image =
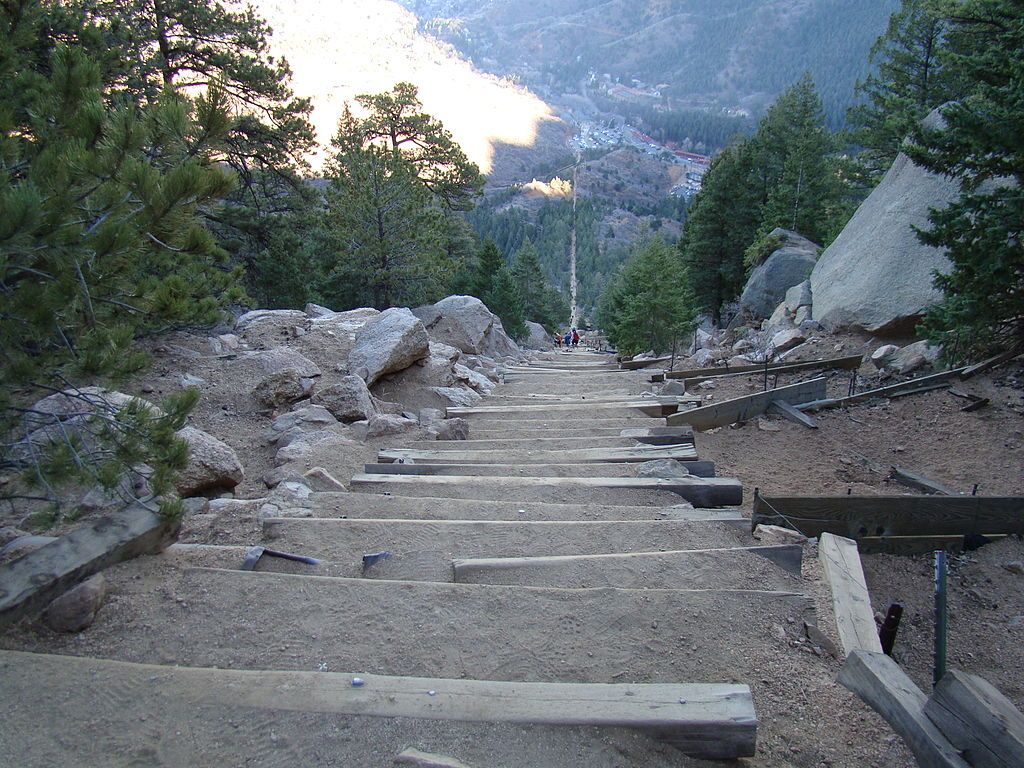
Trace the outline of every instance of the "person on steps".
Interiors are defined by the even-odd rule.
[[[571,338],[573,347],[576,348],[578,345],[580,338],[579,334],[576,328],[572,328],[572,336]]]
[[[566,349],[570,348],[571,344],[571,332],[566,330],[563,340]]]
[[[554,334],[554,339],[556,346],[560,349],[562,346],[562,342],[563,340],[561,335],[559,334]]]

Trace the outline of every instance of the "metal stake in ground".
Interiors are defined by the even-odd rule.
[[[937,685],[946,672],[946,659],[948,620],[947,607],[947,553],[943,550],[935,551],[935,625],[933,685]]]

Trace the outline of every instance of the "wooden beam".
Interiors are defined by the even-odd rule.
[[[662,364],[671,361],[671,356],[666,356],[657,358],[637,360],[621,361],[618,366],[623,370],[639,370],[654,365]]]
[[[975,768],[1019,768],[1024,765],[1024,716],[1007,697],[985,679],[957,670],[950,670],[940,681],[924,706],[924,713]]]
[[[623,476],[636,476],[638,468],[636,463],[619,462],[595,463],[578,462],[558,463],[436,463],[396,463],[364,464],[365,474],[440,475],[484,476],[572,476],[576,474],[624,472]],[[710,461],[686,461],[683,467],[694,477],[710,478],[716,476],[715,462]]]
[[[841,398],[825,399],[805,403],[800,406],[801,410],[811,412],[850,405],[881,397],[888,397],[917,390],[928,391],[943,386],[943,382],[961,375],[964,368],[942,372],[919,378],[862,392],[851,396]]]
[[[945,496],[955,496],[960,494],[939,484],[923,476],[905,469],[892,465],[890,473],[890,478],[895,480],[901,484],[919,491],[929,494]]]
[[[882,653],[881,647],[856,542],[850,539],[825,533],[819,539],[819,557],[822,563],[826,580],[831,588],[833,608],[841,644],[845,655],[857,650]]]
[[[411,460],[415,463],[489,463],[557,464],[562,463],[639,463],[658,459],[697,460],[697,452],[691,444],[667,446],[645,446],[547,451],[543,450],[518,451],[512,450],[441,450],[385,449],[378,452],[378,461],[382,463]]]
[[[774,413],[782,416],[788,420],[806,427],[810,429],[817,429],[818,425],[814,419],[789,403],[778,400],[773,400],[769,404],[767,413]]]
[[[637,410],[655,416],[664,416],[675,412],[682,406],[701,403],[702,399],[691,397],[651,398],[646,399],[636,398],[631,401],[592,403],[593,402],[566,402],[547,404],[505,405],[464,407],[451,407],[446,409],[446,416],[451,417],[460,417],[480,415],[511,415],[555,412],[560,411],[580,411]]]
[[[594,684],[510,682],[387,676],[356,672],[258,671],[147,665],[95,659],[0,651],[0,665],[20,670],[19,680],[67,678],[95,688],[98,715],[110,715],[105,709],[136,707],[143,711],[169,712],[168,701],[180,706],[199,705],[269,711],[461,722],[499,723],[553,727],[628,728],[664,740],[687,755],[724,760],[754,755],[757,723],[749,686],[733,684]],[[352,685],[354,677],[364,681],[360,686]]]
[[[181,520],[169,520],[139,505],[135,505],[92,521],[24,556],[0,566],[0,629],[44,609],[50,602],[74,586],[107,567],[141,555],[160,551],[176,540]]]
[[[963,369],[961,375],[961,379],[967,379],[1005,363],[1010,361],[1021,355],[1024,351],[1020,349],[1015,349],[997,355],[979,363],[968,366]]]
[[[810,537],[815,537],[827,532],[851,538],[901,536],[963,536],[969,534],[1024,534],[1024,497],[936,496],[896,496],[770,497],[760,495],[755,498],[752,517],[752,529],[761,523],[793,528]]]
[[[951,554],[957,554],[963,552],[965,548],[965,536],[902,536],[880,537],[865,537],[857,539],[858,548],[861,554],[887,554],[908,556],[933,553],[941,550]],[[991,543],[1007,537],[1003,535],[989,535],[984,537],[984,543]]]
[[[823,398],[826,392],[827,378],[821,377],[812,380],[774,389],[673,414],[667,417],[666,423],[671,426],[688,424],[697,429],[702,430],[746,420],[765,413],[772,401],[782,401],[794,404],[798,404]]]
[[[862,363],[862,355],[853,355],[844,357],[792,363],[781,362],[768,364],[767,369],[769,373],[788,373],[812,370],[826,370],[835,369],[856,370]],[[764,372],[766,367],[764,363],[739,366],[728,366],[665,372],[662,380],[669,379],[681,379],[702,381],[712,378],[751,375]]]
[[[921,768],[971,768],[954,747],[924,713],[926,697],[893,659],[881,653],[854,651],[845,661],[839,675],[839,682],[857,695],[883,717],[902,738],[916,758]]]

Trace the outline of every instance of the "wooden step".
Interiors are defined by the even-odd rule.
[[[576,504],[569,504],[500,500],[461,499],[425,497],[420,498],[378,494],[347,493],[317,493],[310,496],[308,508],[300,510],[307,517],[311,514],[319,518],[344,517],[356,519],[486,520],[563,521],[683,519],[707,521],[722,520],[749,531],[749,519],[734,509],[695,509],[681,501],[678,506],[641,506],[597,504],[592,501]]]
[[[243,669],[315,670],[326,662],[330,669],[361,669],[373,674],[514,681],[596,683],[761,680],[764,648],[779,646],[774,629],[809,618],[810,602],[804,596],[787,592],[738,590],[698,590],[548,589],[448,583],[379,581],[162,566],[155,558],[125,564],[107,572],[108,585],[118,600],[100,613],[84,639],[30,631],[5,635],[5,647],[92,655],[132,662]]]
[[[364,474],[494,476],[576,477],[638,477],[640,466],[637,462],[597,463],[526,463],[504,464],[478,463],[418,463],[412,464],[392,462],[388,463],[364,465]],[[715,477],[715,462],[687,460],[684,468],[694,477]]]
[[[609,497],[630,500],[635,492],[664,492],[673,493],[700,507],[736,506],[742,504],[742,485],[738,480],[731,478],[604,478],[598,477],[576,478],[426,476],[373,475],[360,474],[353,477],[350,483],[351,490],[358,491],[368,490],[373,493],[394,492],[406,495],[441,495],[458,498],[475,498],[506,497],[510,494],[525,500],[551,501],[586,500],[596,497]]]
[[[378,460],[384,463],[410,460],[416,463],[527,463],[546,464],[569,463],[634,463],[662,459],[672,459],[692,461],[697,459],[697,452],[691,444],[664,446],[635,445],[631,447],[547,450],[527,450],[523,449],[507,450],[486,449],[482,450],[459,450],[459,442],[452,441],[437,449],[383,449],[378,452]]]
[[[485,440],[445,441],[413,441],[402,447],[419,449],[468,451],[475,450],[497,450],[508,451],[524,449],[541,451],[604,448],[632,448],[641,445],[669,445],[692,444],[693,438],[656,437],[643,439],[657,442],[643,442],[639,439],[627,437],[577,437],[555,438],[504,438]]]
[[[611,587],[646,589],[690,589],[711,588],[800,590],[802,547],[795,545],[782,546],[643,552],[607,554],[530,557],[460,558],[453,561],[454,577],[456,582],[539,587],[584,588]]]
[[[272,548],[325,560],[352,569],[335,575],[403,580],[452,581],[452,559],[528,556],[553,556],[656,551],[660,549],[720,548],[737,546],[743,540],[737,528],[729,525],[675,520],[645,521],[567,522],[362,520],[313,521],[302,519],[270,519],[264,522],[264,544]],[[362,566],[362,555],[388,551],[391,556],[364,570]]]
[[[700,404],[700,398],[677,398],[672,402],[661,402],[652,398],[625,401],[600,403],[582,402],[561,402],[556,404],[502,405],[483,405],[471,407],[450,407],[445,410],[449,418],[487,416],[493,418],[517,418],[524,415],[559,412],[578,414],[584,419],[589,413],[603,412],[612,413],[638,411],[652,417],[664,417]]]
[[[127,755],[175,755],[168,765],[265,765],[271,755],[283,756],[288,765],[319,766],[327,753],[333,765],[384,765],[411,743],[454,743],[477,739],[492,750],[486,763],[556,765],[560,755],[597,747],[606,752],[618,729],[637,731],[694,756],[723,759],[754,755],[757,724],[749,687],[735,684],[600,684],[534,683],[386,676],[363,672],[237,670],[145,664],[0,650],[7,705],[1,704],[5,725],[5,753],[16,765],[124,765]],[[537,745],[523,754],[517,742],[529,739]],[[465,723],[489,723],[487,729],[460,727]],[[87,711],[90,728],[81,728],[81,719]],[[148,758],[131,764],[156,764]]]

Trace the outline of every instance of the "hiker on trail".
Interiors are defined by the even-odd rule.
[[[563,340],[564,344],[567,349],[571,346],[571,332],[566,330]]]
[[[560,348],[562,347],[562,336],[559,334],[554,334],[554,340],[557,347]]]
[[[580,340],[580,337],[577,329],[573,328],[572,331],[572,345],[574,348],[577,347]]]

